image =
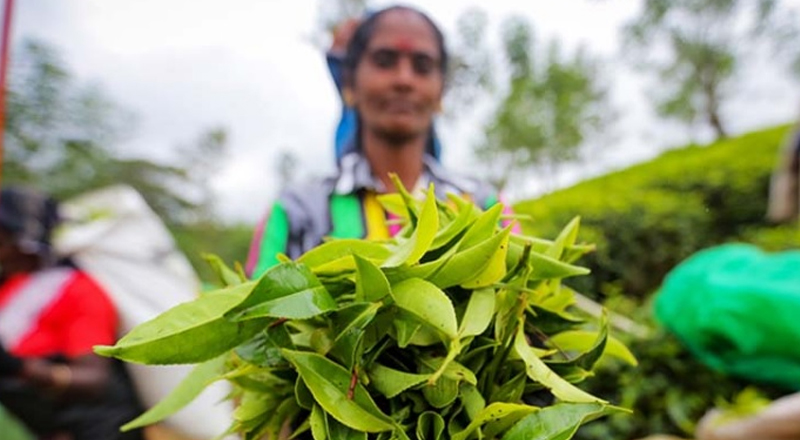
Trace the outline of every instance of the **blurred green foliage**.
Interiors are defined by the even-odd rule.
[[[184,251],[203,280],[214,279],[200,253],[215,253],[228,263],[245,262],[252,226],[225,224],[215,217],[215,202],[209,178],[218,168],[227,155],[227,133],[224,128],[215,127],[204,130],[194,138],[176,147],[180,160],[176,163],[163,163],[127,155],[116,145],[129,134],[135,118],[98,88],[86,86],[77,80],[56,49],[44,43],[26,40],[18,47],[9,77],[8,114],[5,137],[6,143],[2,166],[3,184],[32,186],[51,194],[61,201],[88,191],[116,184],[127,184],[136,189],[171,230],[180,248]]]
[[[769,179],[777,160],[778,151],[788,133],[788,127],[782,126],[752,133],[706,146],[693,145],[667,152],[652,161],[580,183],[573,187],[515,205],[517,212],[531,216],[531,221],[523,225],[526,233],[552,237],[558,230],[558,225],[576,215],[582,216],[582,241],[597,243],[597,251],[581,263],[593,269],[591,275],[575,279],[574,287],[585,293],[600,292],[599,299],[610,309],[652,329],[649,335],[639,338],[616,334],[631,350],[640,362],[638,368],[612,362],[603,365],[585,384],[586,390],[634,411],[633,417],[615,416],[582,428],[574,438],[584,440],[615,439],[635,439],[658,433],[690,437],[699,418],[721,401],[731,401],[752,383],[727,377],[701,364],[675,338],[656,326],[651,315],[649,299],[667,272],[684,259],[700,249],[730,241],[750,242],[772,252],[800,248],[800,224],[776,226],[765,223]],[[772,399],[783,394],[784,390],[760,387],[760,391]]]
[[[759,57],[769,56],[771,64],[793,71],[800,62],[800,52],[794,42],[798,38],[797,15],[788,7],[790,2],[779,0],[641,0],[639,13],[623,27],[623,50],[634,66],[653,73],[657,81],[651,95],[658,113],[662,116],[679,120],[688,124],[707,123],[719,140],[728,136],[726,109],[728,103],[737,97],[731,90],[743,79]]]
[[[12,416],[0,406],[0,431],[4,440],[33,440],[32,435],[26,431],[26,429]]]
[[[253,231],[253,226],[248,224],[240,224],[228,225],[211,222],[198,222],[171,229],[177,244],[187,257],[203,282],[217,281],[217,276],[210,265],[203,259],[203,254],[214,254],[232,267],[237,263],[244,265]]]
[[[530,216],[531,220],[522,224],[525,232],[537,236],[555,236],[560,225],[579,214],[584,225],[582,240],[597,244],[597,251],[582,262],[592,270],[592,275],[576,280],[573,286],[583,292],[600,292],[601,299],[614,289],[620,289],[630,296],[643,298],[659,285],[665,274],[679,262],[702,248],[733,240],[752,241],[776,249],[782,240],[789,246],[800,241],[790,228],[769,228],[764,219],[770,176],[777,159],[777,152],[787,133],[786,126],[751,133],[705,146],[694,145],[670,151],[651,161],[581,183],[534,200],[521,202],[515,206],[516,212]]]
[[[800,224],[795,223],[777,226],[757,227],[748,228],[743,231],[741,235],[742,241],[756,245],[765,250],[775,252],[793,249],[800,249]]]
[[[658,433],[686,437],[692,437],[697,421],[711,408],[723,401],[732,401],[745,389],[754,389],[751,383],[725,376],[708,368],[697,360],[682,346],[678,340],[655,325],[649,313],[649,304],[632,313],[638,322],[649,324],[654,330],[645,338],[627,338],[623,335],[618,335],[637,357],[639,365],[634,368],[617,361],[608,362],[596,371],[596,375],[584,382],[584,389],[617,404],[634,410],[633,416],[611,416],[602,422],[584,426],[575,436],[575,440],[635,439]],[[759,391],[770,398],[776,398],[786,392],[777,388],[759,387]],[[632,301],[621,299],[628,302],[628,309],[636,306]]]

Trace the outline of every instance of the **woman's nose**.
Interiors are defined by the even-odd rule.
[[[414,70],[412,60],[408,57],[401,57],[398,62],[394,74],[394,78],[397,83],[401,85],[411,85],[416,78],[416,74]]]

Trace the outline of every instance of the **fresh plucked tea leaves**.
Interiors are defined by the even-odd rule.
[[[139,426],[176,412],[215,379],[233,383],[237,408],[230,430],[250,439],[378,440],[568,439],[585,421],[621,410],[581,390],[575,383],[586,377],[603,353],[635,362],[626,349],[609,336],[606,320],[586,323],[572,309],[574,291],[561,285],[561,279],[588,272],[572,263],[593,246],[576,243],[579,225],[576,218],[553,240],[522,236],[501,225],[502,205],[483,212],[465,199],[450,194],[447,201],[436,201],[432,187],[421,201],[404,190],[379,199],[407,223],[395,239],[377,241],[342,239],[327,241],[294,261],[283,260],[255,281],[244,281],[215,258],[209,259],[226,288],[209,292],[134,329],[113,347],[97,347],[97,353],[143,364],[200,363],[199,368],[162,403],[135,422]]]

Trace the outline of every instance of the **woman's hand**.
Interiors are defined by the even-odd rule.
[[[102,395],[105,389],[111,373],[111,365],[110,360],[91,354],[69,360],[67,363],[57,363],[42,359],[24,359],[21,377],[33,385],[52,392],[62,397],[68,397],[72,399],[83,399],[92,400]]]

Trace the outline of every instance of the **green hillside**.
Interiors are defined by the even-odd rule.
[[[767,226],[764,219],[770,175],[776,162],[778,151],[788,133],[788,125],[750,133],[706,146],[693,145],[672,150],[651,161],[582,182],[572,187],[516,204],[515,210],[532,218],[522,226],[526,232],[538,236],[552,236],[572,217],[580,215],[584,224],[582,240],[597,243],[597,251],[585,262],[592,269],[593,275],[580,280],[575,287],[590,294],[620,289],[628,295],[644,297],[658,285],[666,272],[695,251],[719,243],[735,240],[754,241],[766,247],[777,249],[800,245],[800,233],[792,227],[760,229]]]
[[[586,390],[633,410],[633,415],[611,417],[581,429],[576,436],[576,440],[635,439],[658,433],[691,437],[697,420],[722,399],[729,401],[751,384],[713,371],[700,363],[673,337],[653,324],[648,301],[666,273],[686,257],[703,248],[730,241],[746,241],[770,250],[800,247],[799,225],[773,226],[765,223],[769,179],[790,127],[782,126],[751,133],[706,146],[692,145],[672,150],[651,161],[582,182],[572,187],[516,204],[515,210],[532,218],[522,226],[527,234],[553,237],[573,216],[580,215],[583,223],[581,240],[597,244],[597,250],[580,263],[593,269],[590,276],[576,278],[573,287],[605,303],[607,307],[653,329],[645,338],[619,334],[640,361],[636,369],[616,362],[602,365],[595,376],[585,382]],[[761,386],[760,390],[772,398],[784,391]]]

